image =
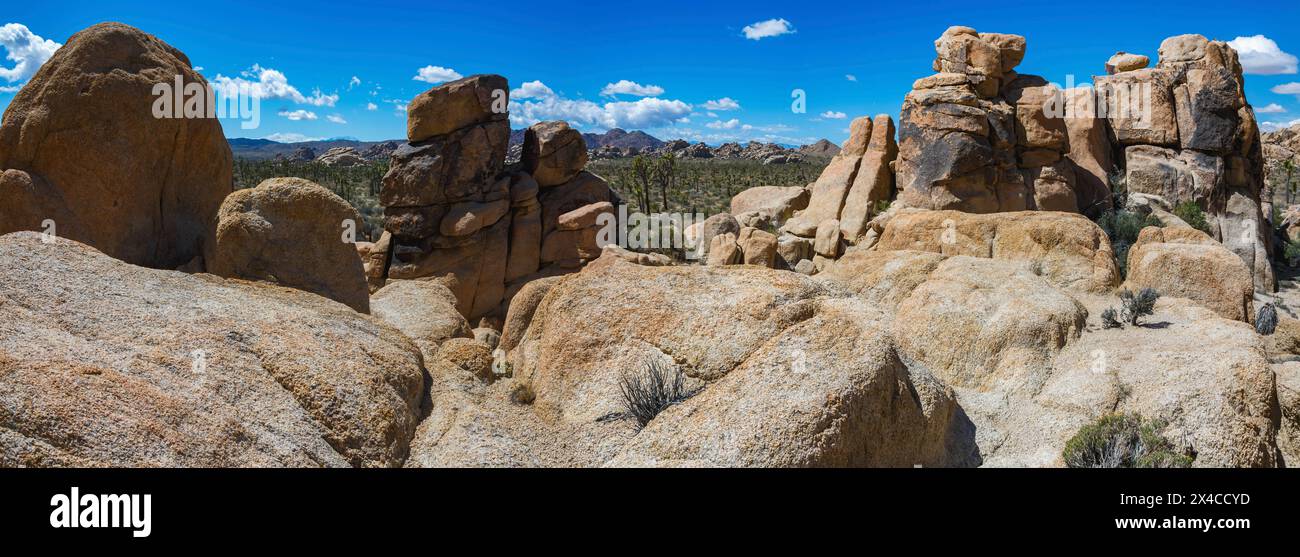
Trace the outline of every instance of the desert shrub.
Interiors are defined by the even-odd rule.
[[[1101,317],[1103,327],[1108,329],[1139,325],[1141,317],[1152,315],[1154,311],[1154,307],[1161,294],[1151,288],[1143,288],[1136,293],[1126,288],[1118,294],[1120,302],[1119,308],[1108,308],[1102,312]]]
[[[1191,465],[1193,458],[1178,452],[1172,443],[1162,434],[1166,424],[1160,420],[1145,420],[1138,414],[1109,414],[1080,429],[1066,444],[1063,455],[1066,466],[1072,468],[1185,468]]]
[[[1162,223],[1152,215],[1144,215],[1134,212],[1122,210],[1118,211],[1107,211],[1100,216],[1096,223],[1107,235],[1111,243],[1118,267],[1122,276],[1127,276],[1127,256],[1130,248],[1135,243],[1140,232],[1144,228],[1150,226],[1161,227]]]
[[[1121,301],[1120,316],[1130,325],[1137,326],[1141,317],[1154,314],[1154,305],[1160,296],[1157,291],[1151,288],[1143,288],[1135,294],[1130,290],[1126,289],[1119,294]]]
[[[627,415],[635,419],[640,427],[644,427],[661,412],[671,406],[683,402],[696,393],[685,386],[685,375],[677,366],[668,364],[656,359],[649,361],[639,370],[632,372],[623,372],[619,379],[619,385]]]
[[[1293,262],[1300,261],[1300,243],[1287,241],[1283,250],[1283,255],[1289,266]]]
[[[1114,308],[1106,308],[1101,314],[1101,319],[1104,329],[1110,329],[1121,328],[1122,326],[1118,319],[1117,312]]]
[[[1258,333],[1262,335],[1271,335],[1276,329],[1278,322],[1278,317],[1276,307],[1273,303],[1266,303],[1258,310],[1255,322],[1255,327]]]
[[[1204,211],[1194,202],[1189,201],[1179,204],[1173,211],[1175,215],[1194,228],[1210,235],[1210,227],[1208,223]]]

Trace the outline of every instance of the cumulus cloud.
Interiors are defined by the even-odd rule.
[[[754,23],[746,26],[741,30],[746,38],[752,40],[759,40],[765,38],[795,33],[790,22],[782,18],[777,18]]]
[[[361,80],[356,76],[352,76],[349,82],[347,90],[350,91],[355,87],[361,85]]]
[[[609,83],[601,90],[600,95],[605,96],[612,96],[621,94],[644,97],[655,97],[664,94],[664,88],[654,85],[642,85],[629,80],[621,80],[616,83]]]
[[[368,102],[366,108],[369,111],[375,111],[379,108],[378,107],[375,103],[371,102]]]
[[[1244,73],[1249,74],[1264,75],[1293,74],[1297,73],[1297,57],[1280,49],[1275,41],[1263,35],[1257,35],[1246,37],[1238,37],[1228,43],[1232,47],[1237,50]]]
[[[719,99],[706,101],[703,105],[703,108],[709,111],[724,111],[737,110],[741,108],[738,102],[728,97],[724,97]]]
[[[820,114],[821,118],[832,119],[844,119],[848,116],[844,112],[832,111],[827,111]]]
[[[24,24],[10,23],[0,27],[0,44],[6,52],[6,59],[14,63],[13,67],[0,66],[0,78],[12,85],[0,86],[0,93],[14,93],[20,89],[23,82],[30,78],[55,52],[62,44],[41,37],[32,33]]]
[[[721,121],[721,120],[705,124],[706,127],[712,129],[734,129],[740,126],[740,121],[734,118],[726,121]]]
[[[317,120],[318,116],[313,112],[306,110],[296,110],[290,111],[286,109],[281,111],[277,114],[292,121],[309,120]]]
[[[429,65],[417,70],[417,75],[411,79],[434,84],[460,79],[464,76],[450,68]]]
[[[1261,131],[1268,132],[1274,131],[1300,125],[1300,119],[1296,119],[1288,122],[1261,122],[1260,127]]]
[[[314,141],[319,141],[323,139],[318,137],[309,137],[299,133],[276,133],[268,135],[263,138],[272,141],[283,143],[294,143]]]
[[[1272,87],[1270,91],[1277,94],[1295,95],[1300,100],[1300,82],[1291,82]]]
[[[1287,109],[1276,103],[1271,103],[1263,107],[1255,108],[1255,112],[1258,114],[1264,114],[1285,113]]]
[[[526,126],[544,120],[565,120],[577,126],[586,126],[605,129],[614,128],[652,129],[672,125],[691,114],[691,105],[681,101],[648,97],[632,101],[617,101],[601,104],[583,99],[569,99],[556,95],[534,100],[510,101],[510,120],[514,126]]]
[[[510,91],[510,97],[513,99],[541,99],[555,96],[555,92],[539,80],[529,82],[525,82],[520,87]]]
[[[331,114],[327,115],[326,119],[330,122],[338,124],[348,124],[345,118],[338,114]]]
[[[289,83],[284,73],[274,69],[262,67],[255,63],[250,69],[243,71],[239,77],[228,77],[220,74],[212,81],[219,87],[238,87],[240,92],[247,91],[250,96],[260,99],[275,99],[288,100],[298,104],[333,107],[340,97],[336,94],[328,95],[322,93],[319,89],[315,89],[310,97],[302,94],[299,89]]]
[[[847,81],[853,82],[857,82],[858,80],[856,76],[852,74],[845,74],[845,77]]]

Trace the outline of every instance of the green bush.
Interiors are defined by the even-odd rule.
[[[1294,243],[1296,242],[1286,241],[1283,253],[1284,257],[1288,264],[1295,261],[1300,261],[1300,244]]]
[[[1207,234],[1211,234],[1211,230],[1203,211],[1195,202],[1188,201],[1180,204],[1174,209],[1174,215],[1178,217],[1191,226]]]
[[[1172,443],[1162,433],[1167,424],[1160,420],[1145,420],[1138,414],[1109,414],[1080,429],[1066,444],[1063,456],[1066,466],[1072,468],[1185,468],[1190,466],[1194,459],[1177,451]]]
[[[1127,257],[1130,247],[1135,243],[1140,232],[1144,228],[1150,226],[1162,227],[1162,223],[1152,215],[1145,215],[1124,210],[1104,212],[1095,223],[1108,235],[1122,277],[1127,275]]]

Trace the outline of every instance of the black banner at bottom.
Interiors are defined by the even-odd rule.
[[[194,548],[194,540],[203,540],[203,549],[243,546],[250,539],[291,541],[298,548],[371,539],[402,543],[400,533],[416,536],[478,536],[508,544],[511,536],[550,543],[593,535],[637,531],[636,536],[679,535],[663,530],[674,525],[689,532],[733,521],[764,537],[749,540],[790,541],[834,531],[920,536],[928,545],[955,542],[963,535],[1068,536],[1091,543],[1106,538],[1200,543],[1231,540],[1251,535],[1290,533],[1300,484],[1288,470],[905,470],[0,470],[4,496],[0,527],[9,540],[149,549]]]

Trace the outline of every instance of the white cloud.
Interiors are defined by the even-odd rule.
[[[827,111],[820,114],[821,118],[832,119],[844,119],[848,116],[844,112],[832,111]]]
[[[553,97],[555,96],[555,92],[539,80],[524,83],[519,87],[509,92],[512,99],[539,99]]]
[[[1275,42],[1262,34],[1248,37],[1238,37],[1228,43],[1232,47],[1237,50],[1244,73],[1249,74],[1264,75],[1293,74],[1297,73],[1297,57],[1281,50]]]
[[[1261,122],[1260,127],[1261,131],[1268,132],[1274,131],[1300,125],[1300,119],[1296,119],[1288,122]]]
[[[336,94],[325,95],[318,89],[314,89],[311,97],[305,96],[295,87],[289,83],[284,73],[274,69],[262,67],[255,63],[250,69],[240,73],[241,77],[232,78],[219,74],[212,80],[219,87],[239,87],[239,91],[247,91],[250,96],[261,99],[278,99],[287,100],[300,104],[333,107],[340,97]]]
[[[361,80],[356,76],[352,76],[349,82],[347,90],[350,91],[355,87],[361,85]]]
[[[330,114],[332,115],[327,115],[326,119],[330,122],[338,124],[348,124],[345,118],[338,114]]]
[[[1280,105],[1276,103],[1271,103],[1263,107],[1256,108],[1255,111],[1258,114],[1266,114],[1283,113],[1287,112],[1285,108]]]
[[[0,77],[9,83],[13,83],[27,80],[51,57],[61,44],[33,34],[24,24],[10,23],[0,27],[0,45],[6,50],[6,59],[15,63],[13,67],[0,66]]]
[[[378,107],[375,103],[371,102],[367,104],[366,109],[369,111],[375,111],[379,108]]]
[[[616,83],[609,83],[600,92],[600,96],[612,96],[621,94],[645,97],[654,97],[664,94],[664,88],[654,85],[642,85],[629,80],[621,80]]]
[[[1300,82],[1291,82],[1272,87],[1270,91],[1277,94],[1295,95],[1300,100]]]
[[[567,99],[557,95],[540,99],[510,102],[510,120],[514,126],[526,126],[544,120],[565,120],[576,126],[587,126],[604,129],[614,128],[651,129],[669,126],[690,114],[692,106],[679,100],[671,100],[648,97],[632,101],[617,101],[601,104],[583,99]]]
[[[858,80],[856,76],[852,74],[845,74],[846,81],[847,80],[851,82],[857,82]]]
[[[265,139],[282,143],[293,143],[315,141],[319,141],[323,139],[318,137],[309,137],[299,133],[275,133],[264,137],[263,139]]]
[[[194,66],[192,69],[197,72],[201,72],[204,71],[205,68],[202,66]]]
[[[754,23],[746,26],[742,29],[744,36],[748,39],[753,40],[795,33],[795,31],[791,26],[790,22],[782,18],[777,18]]]
[[[741,108],[738,102],[728,97],[724,97],[719,99],[706,101],[703,105],[703,108],[710,111],[724,111],[737,110]]]
[[[740,121],[734,118],[726,121],[716,121],[705,124],[706,127],[712,129],[734,129],[740,126]]]
[[[292,121],[309,120],[317,120],[318,118],[315,113],[307,110],[300,110],[291,111],[287,110],[282,110],[277,114],[280,116],[288,119]]]
[[[413,80],[422,81],[434,84],[461,79],[464,76],[450,68],[429,65],[419,69],[416,76],[412,78]]]
[[[0,93],[16,93],[21,89],[21,85],[16,86],[0,86]]]

